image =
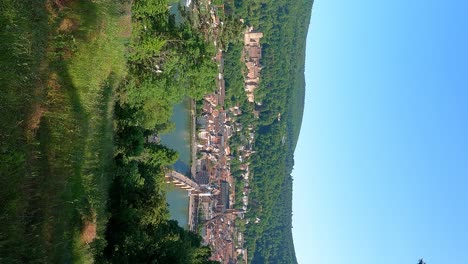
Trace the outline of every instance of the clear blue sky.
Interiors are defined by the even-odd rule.
[[[302,129],[295,155],[293,215],[293,235],[299,264],[415,264],[423,256],[428,264],[468,263],[468,1],[398,0],[389,1],[369,0],[315,0],[307,42],[306,73],[306,102]]]

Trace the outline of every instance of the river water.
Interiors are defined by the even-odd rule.
[[[167,134],[161,136],[161,143],[175,150],[179,153],[179,158],[173,166],[174,169],[178,172],[188,176],[190,173],[190,164],[191,160],[190,149],[190,103],[188,99],[174,106],[171,120],[175,125],[175,130]],[[169,205],[170,216],[172,220],[177,220],[180,226],[188,229],[188,218],[189,200],[188,191],[177,188],[173,183],[167,184],[166,199]],[[174,15],[177,24],[181,23],[183,19],[178,8],[178,4],[185,5],[187,0],[172,0],[171,3],[170,13]]]
[[[179,158],[173,166],[176,171],[186,175],[190,174],[190,128],[190,104],[188,100],[184,100],[184,101],[174,106],[173,113],[171,120],[175,125],[175,130],[167,134],[161,136],[161,143],[175,150],[179,153]],[[178,221],[180,226],[187,228],[188,226],[188,214],[189,200],[188,191],[177,188],[171,183],[167,185],[167,192],[166,199],[169,205],[169,209],[171,218]]]

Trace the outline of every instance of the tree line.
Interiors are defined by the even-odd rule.
[[[172,107],[186,97],[200,98],[211,89],[215,88],[216,65],[212,58],[215,53],[214,46],[206,42],[201,34],[187,20],[177,22],[174,15],[169,14],[167,1],[139,0],[132,4],[132,34],[128,48],[128,75],[116,93],[115,114],[115,150],[114,157],[115,167],[109,195],[110,201],[109,208],[110,218],[103,238],[97,239],[94,243],[95,259],[101,263],[217,263],[209,260],[211,253],[209,247],[201,245],[201,237],[197,234],[180,227],[176,221],[170,220],[165,195],[164,176],[166,168],[177,160],[179,154],[158,143],[151,143],[147,139],[151,136],[169,131],[173,126],[170,122]]]

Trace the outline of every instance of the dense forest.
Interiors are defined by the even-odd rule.
[[[207,93],[214,84],[216,72],[216,65],[212,59],[215,50],[188,21],[176,23],[174,16],[169,16],[165,2],[143,1],[136,1],[132,8],[132,34],[129,46],[128,73],[123,83],[116,91],[117,98],[115,109],[116,128],[115,133],[115,168],[110,191],[110,217],[104,238],[95,241],[96,260],[100,263],[216,263],[209,260],[211,255],[209,247],[201,246],[201,237],[180,227],[177,222],[170,220],[164,190],[164,169],[177,160],[177,153],[158,143],[151,143],[146,140],[149,136],[167,131],[171,127],[170,118],[173,106],[187,96],[198,98]]]
[[[245,225],[249,257],[253,263],[297,263],[292,237],[292,179],[291,174],[294,164],[293,155],[301,125],[305,91],[304,71],[305,43],[313,1],[271,1],[235,0],[226,2],[226,8],[233,15],[244,19],[246,23],[265,35],[262,39],[262,66],[260,86],[255,95],[257,103],[254,107],[248,104],[243,96],[241,88],[243,66],[237,60],[240,48],[233,45],[226,53],[227,62],[225,66],[226,92],[231,101],[241,105],[243,109],[253,108],[260,113],[258,120],[247,114],[244,121],[254,123],[258,129],[255,145],[256,154],[252,157],[253,177],[250,198],[250,208],[245,219],[260,219],[260,223]],[[281,119],[277,117],[281,113]]]

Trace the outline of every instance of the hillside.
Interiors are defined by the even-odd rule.
[[[304,103],[305,87],[304,73],[305,53],[305,43],[313,1],[250,1],[226,1],[227,8],[233,16],[243,18],[246,24],[254,27],[256,31],[262,32],[264,36],[262,40],[262,67],[260,86],[255,95],[256,101],[255,110],[259,112],[259,118],[247,120],[256,124],[257,130],[257,136],[255,144],[256,155],[251,158],[253,177],[250,198],[250,208],[246,216],[246,241],[252,263],[297,263],[295,256],[291,230],[292,202],[292,179],[291,174],[294,163],[293,155],[301,126]],[[238,102],[240,97],[239,84],[241,79],[230,71],[239,71],[243,68],[230,62],[226,67],[226,80],[227,94],[233,95],[231,100]],[[234,59],[239,52],[235,46],[228,50],[226,58]],[[251,224],[256,218],[259,223]],[[242,106],[248,110],[250,106]]]
[[[170,220],[165,197],[164,169],[177,159],[177,153],[158,143],[147,142],[147,136],[171,130],[172,106],[187,96],[199,98],[215,85],[216,65],[211,59],[216,50],[191,23],[176,23],[168,8],[168,1],[54,0],[4,0],[0,5],[0,111],[0,187],[0,263],[216,263],[209,260],[211,249],[201,245],[201,238]]]

